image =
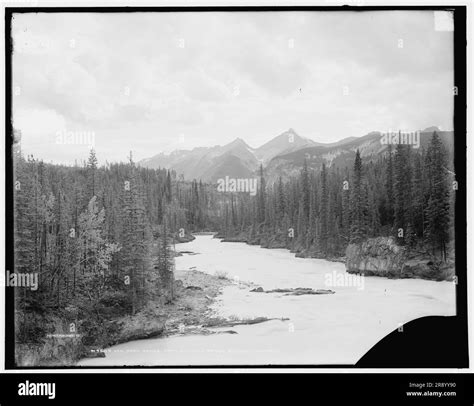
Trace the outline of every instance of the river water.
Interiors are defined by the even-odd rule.
[[[274,320],[259,324],[231,327],[239,334],[186,335],[135,341],[115,346],[106,350],[106,357],[80,361],[79,366],[108,366],[213,365],[354,364],[381,339],[404,323],[423,316],[455,314],[455,287],[453,283],[410,279],[397,280],[378,277],[356,277],[346,273],[344,264],[318,259],[297,258],[285,249],[265,249],[240,243],[223,243],[209,235],[201,235],[191,242],[177,245],[178,251],[191,251],[197,255],[186,254],[176,258],[176,269],[181,270],[195,269],[212,274],[224,273],[235,281],[231,286],[225,287],[212,308],[216,314],[227,317],[254,317],[261,316],[290,319],[288,321]],[[317,289],[332,289],[336,294],[320,295],[285,296],[281,293],[252,293],[244,282],[249,281],[265,289],[306,287]]]

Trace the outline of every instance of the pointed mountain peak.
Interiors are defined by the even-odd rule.
[[[294,138],[303,138],[299,136],[293,128],[289,128],[289,129],[283,132],[268,142],[271,142],[275,140],[279,140],[283,139],[287,140],[291,135]]]
[[[289,128],[289,129],[283,132],[275,138],[286,137],[290,136],[291,134],[294,137],[300,137],[293,128]]]
[[[234,147],[242,145],[243,146],[248,147],[247,143],[242,139],[242,138],[238,137],[237,138],[225,146],[226,147],[230,147],[230,146]]]

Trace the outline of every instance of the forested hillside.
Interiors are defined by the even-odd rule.
[[[251,202],[246,195],[230,196],[220,230],[222,236],[227,240],[244,241],[269,247],[288,248],[305,256],[327,258],[343,256],[348,244],[379,236],[394,236],[399,244],[446,259],[448,243],[453,239],[454,201],[456,183],[452,167],[453,162],[435,131],[427,148],[414,149],[409,145],[399,144],[393,147],[389,144],[387,154],[381,154],[377,160],[363,164],[358,149],[352,168],[327,167],[323,162],[320,170],[309,170],[306,160],[299,176],[284,182],[281,178],[272,185],[265,186],[265,171],[261,166],[258,194]]]
[[[104,320],[127,314],[133,315],[145,306],[150,299],[161,299],[164,305],[172,299],[174,255],[171,244],[191,238],[188,231],[215,228],[215,196],[210,185],[178,181],[174,172],[140,168],[130,159],[128,163],[110,164],[98,168],[93,149],[85,165],[71,167],[46,164],[30,156],[25,158],[17,151],[15,155],[14,190],[15,273],[38,273],[38,290],[21,289],[16,293],[16,339],[19,344],[43,343],[49,334],[80,332],[90,344],[102,345],[101,338],[108,333]]]
[[[342,168],[323,165],[312,171],[306,161],[299,176],[267,185],[264,168],[260,166],[257,193],[219,191],[215,184],[181,181],[176,173],[161,169],[140,168],[130,157],[127,163],[107,164],[99,167],[93,149],[84,166],[65,166],[46,164],[16,151],[14,180],[15,272],[39,274],[38,290],[21,289],[16,292],[16,340],[19,345],[43,344],[46,336],[60,332],[80,332],[82,345],[107,345],[105,338],[112,333],[106,321],[125,315],[134,315],[145,307],[150,300],[157,300],[166,311],[166,305],[174,300],[174,243],[192,238],[191,232],[218,231],[225,241],[240,241],[272,248],[288,248],[298,255],[330,259],[344,256],[348,243],[359,243],[371,237],[394,236],[399,245],[445,262],[450,255],[450,244],[453,239],[453,208],[456,184],[452,170],[452,161],[435,131],[427,149],[414,150],[408,145],[398,145],[374,161],[363,163],[357,149],[352,167]]]

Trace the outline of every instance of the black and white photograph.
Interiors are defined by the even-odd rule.
[[[466,217],[459,209],[459,189],[465,190],[463,169],[466,133],[455,105],[463,83],[455,80],[455,11],[451,8],[310,9],[184,9],[59,10],[11,11],[7,29],[11,115],[6,116],[10,148],[6,153],[11,164],[10,191],[11,266],[5,270],[4,286],[11,300],[8,307],[12,368],[60,368],[83,369],[187,367],[278,367],[359,366],[388,337],[408,337],[417,322],[434,319],[434,331],[411,349],[418,354],[446,333],[467,345],[467,337],[436,323],[466,315]],[[431,352],[429,362],[416,364],[420,367],[443,366],[436,357],[465,347],[456,345]],[[450,367],[468,367],[466,360]]]

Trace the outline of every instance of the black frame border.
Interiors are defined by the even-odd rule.
[[[13,144],[12,109],[12,62],[11,57],[13,49],[11,34],[11,22],[15,13],[95,13],[176,12],[244,12],[327,11],[353,11],[357,12],[374,11],[414,11],[423,10],[440,11],[449,10],[454,12],[454,83],[459,92],[454,98],[454,118],[455,172],[459,187],[456,193],[455,214],[455,226],[456,274],[458,278],[456,289],[456,314],[455,318],[457,329],[450,334],[463,335],[463,346],[457,350],[465,352],[465,361],[457,368],[467,368],[469,364],[468,355],[467,253],[466,188],[466,108],[467,104],[466,93],[466,58],[467,48],[466,25],[466,6],[451,5],[415,6],[343,6],[189,6],[137,7],[133,6],[105,7],[5,7],[5,176],[5,270],[14,268],[13,203],[13,160],[10,152]],[[272,365],[222,365],[126,366],[82,367],[72,366],[42,367],[19,367],[15,365],[14,352],[15,348],[14,335],[14,293],[12,289],[5,289],[5,370],[112,370],[135,369],[161,370],[178,369],[259,369],[263,368],[284,369],[336,369],[340,368],[349,369],[362,367],[355,365]],[[452,366],[440,366],[440,368],[449,368]]]

